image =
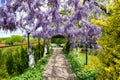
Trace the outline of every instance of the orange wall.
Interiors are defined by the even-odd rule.
[[[0,43],[0,47],[5,46],[7,45],[3,43]]]

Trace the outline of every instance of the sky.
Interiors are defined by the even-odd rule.
[[[20,30],[12,31],[14,32],[6,31],[0,29],[0,38],[5,37],[9,37],[13,35],[23,35],[21,31]],[[0,0],[0,6],[2,6],[2,5],[1,1],[4,2],[4,1],[5,0]]]
[[[16,35],[21,35],[22,36],[23,35],[21,31],[22,30],[17,30],[12,32],[8,31],[6,31],[0,30],[0,38],[11,37],[9,36]]]
[[[9,37],[13,35],[23,35],[21,30],[17,30],[12,32],[8,31],[3,31],[5,30],[0,29],[0,38],[5,37]],[[5,0],[0,0],[0,6],[5,5],[3,4],[7,1]],[[66,5],[62,3],[66,1],[62,0],[61,0],[62,4],[62,5]],[[46,8],[42,8],[43,12],[44,11],[48,8],[44,9]],[[47,5],[46,4],[46,6],[47,6]]]

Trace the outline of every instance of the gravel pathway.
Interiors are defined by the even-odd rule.
[[[48,64],[46,65],[46,69],[43,74],[44,80],[74,80],[74,76],[75,77],[71,70],[67,60],[62,51],[62,48],[54,48],[53,51],[53,53],[49,60]]]

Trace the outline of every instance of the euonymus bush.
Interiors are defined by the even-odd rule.
[[[103,65],[98,69],[100,69],[99,71],[99,75],[98,80],[120,80],[120,13],[119,15],[120,9],[120,0],[113,0],[112,5],[111,4],[107,5],[107,8],[109,5],[109,10],[108,14],[110,12],[109,16],[102,15],[103,18],[99,19],[101,20],[93,20],[92,22],[95,24],[100,26],[100,28],[101,26],[103,31],[102,35],[103,34],[101,38],[100,38],[98,42],[103,48],[103,49],[98,56],[99,56],[100,59]],[[104,6],[106,7],[106,5]]]

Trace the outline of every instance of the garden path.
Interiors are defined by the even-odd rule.
[[[63,53],[62,48],[54,48],[53,51],[53,53],[49,60],[48,64],[46,65],[46,69],[43,74],[44,80],[74,80],[75,77],[70,68],[70,66],[66,58]]]

